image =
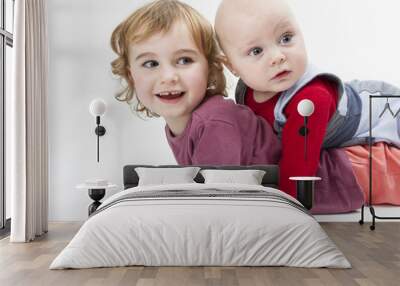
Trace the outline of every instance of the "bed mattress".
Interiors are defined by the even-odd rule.
[[[194,183],[156,186],[140,186],[122,191],[108,198],[100,207],[84,224],[72,240],[50,265],[50,269],[108,267],[135,265],[156,266],[280,266],[350,268],[350,264],[343,254],[330,239],[317,222],[299,202],[279,190],[262,186],[230,184],[202,184]]]

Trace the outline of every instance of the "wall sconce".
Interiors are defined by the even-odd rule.
[[[100,124],[100,117],[105,114],[106,108],[106,102],[101,99],[97,98],[97,99],[92,100],[89,106],[89,110],[92,115],[96,118],[96,122],[97,126],[95,129],[95,133],[97,136],[97,162],[99,162],[99,137],[104,135],[106,133],[106,129],[102,126]]]
[[[309,210],[312,209],[314,200],[314,186],[315,182],[322,179],[319,177],[306,177],[308,176],[301,177],[295,176],[297,177],[289,177],[290,180],[296,181],[296,188],[297,194],[296,198],[305,206],[305,208]],[[299,132],[302,137],[303,135],[305,139],[304,146],[304,158],[307,162],[307,137],[309,133],[308,124],[308,117],[312,115],[314,111],[314,105],[312,101],[308,99],[304,99],[299,102],[297,109],[298,113],[304,118],[304,125],[300,128]]]
[[[297,107],[297,110],[300,115],[304,117],[304,126],[301,127],[299,131],[300,135],[305,137],[304,152],[304,156],[305,162],[307,159],[307,136],[309,132],[308,127],[307,129],[308,121],[308,117],[312,115],[314,111],[314,105],[312,101],[307,99],[302,99],[299,103]]]

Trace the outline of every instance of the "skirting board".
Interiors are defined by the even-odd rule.
[[[354,212],[343,214],[318,215],[315,215],[317,221],[322,222],[358,222],[361,218],[361,209]],[[375,215],[388,217],[389,216],[400,216],[400,206],[374,206],[375,211]],[[372,222],[372,217],[369,208],[365,206],[364,211],[364,222]],[[384,220],[376,219],[377,223],[388,221],[400,221],[400,220]]]

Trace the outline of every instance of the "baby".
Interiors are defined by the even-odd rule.
[[[168,142],[178,163],[186,165],[199,164],[226,165],[276,164],[280,155],[280,145],[278,139],[269,125],[264,119],[255,115],[248,107],[236,104],[231,100],[224,99],[225,89],[225,81],[222,65],[218,57],[220,53],[211,24],[190,6],[175,0],[159,0],[141,7],[116,27],[112,35],[111,42],[113,50],[119,57],[112,62],[112,72],[126,81],[127,87],[116,98],[131,103],[133,99],[137,99],[136,111],[145,113],[149,116],[162,116],[166,123],[165,130]]]
[[[290,194],[295,195],[295,185],[288,177],[295,176],[315,176],[320,162],[321,149],[362,144],[368,144],[368,94],[400,94],[398,89],[386,83],[377,81],[353,81],[345,84],[334,74],[319,70],[308,63],[306,50],[302,34],[296,21],[287,4],[282,0],[222,0],[216,15],[215,28],[220,45],[225,55],[224,63],[232,73],[240,78],[236,90],[236,102],[249,106],[256,114],[265,118],[273,127],[282,142],[282,156],[280,160],[280,188]],[[400,147],[399,122],[387,114],[382,117],[378,116],[384,107],[385,101],[381,99],[374,107],[373,125],[374,142],[383,141]],[[314,112],[310,117],[308,123],[308,156],[306,161],[303,152],[305,142],[304,137],[304,119],[299,113],[297,108],[300,101],[306,99],[311,100],[314,105]],[[395,110],[399,110],[400,104],[398,100],[391,106]],[[350,175],[343,172],[343,177]]]

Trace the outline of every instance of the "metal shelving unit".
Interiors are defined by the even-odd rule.
[[[372,171],[372,166],[373,162],[372,157],[372,143],[373,145],[372,138],[372,100],[375,98],[385,99],[394,98],[400,98],[400,95],[388,95],[382,94],[384,95],[369,95],[369,139],[368,137],[369,145],[369,196],[368,205],[370,212],[372,216],[372,225],[370,225],[370,230],[375,230],[375,220],[378,219],[389,220],[396,219],[400,219],[400,217],[386,217],[377,215],[373,206],[372,201],[372,178],[373,180]],[[361,218],[359,222],[362,225],[364,222],[364,210],[365,204],[363,204],[361,212]],[[398,113],[395,114],[399,116]]]

